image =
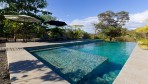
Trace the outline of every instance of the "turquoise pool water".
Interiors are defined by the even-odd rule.
[[[106,67],[106,71],[107,70],[103,75],[102,73],[102,76],[97,78],[95,81],[100,81],[101,83],[110,84],[112,83],[117,76],[120,71],[127,60],[132,52],[136,44],[137,43],[129,42],[100,42],[96,43],[92,43],[83,45],[76,46],[72,46],[68,48],[73,49],[83,52],[96,55],[106,57],[109,59],[108,67]]]
[[[31,53],[44,63],[51,68],[61,76],[71,83],[94,84],[112,84],[112,83],[117,76],[120,71],[130,55],[134,48],[136,44],[137,43],[127,42],[96,42],[94,43],[85,44],[83,45],[67,46],[42,50],[31,52]]]

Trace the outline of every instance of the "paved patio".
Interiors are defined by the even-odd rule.
[[[131,55],[121,71],[114,82],[114,84],[148,84],[148,50],[143,50],[137,45]]]
[[[6,45],[7,51],[7,55],[9,67],[11,83],[14,84],[70,84],[67,81],[62,78],[57,74],[47,67],[41,62],[36,58],[30,54],[30,53],[23,49],[23,47],[41,46],[44,45],[51,45],[55,43],[43,43],[33,42],[29,42],[27,43],[7,43]]]
[[[47,45],[62,44],[68,43],[83,42],[81,41],[69,41],[71,42],[56,43],[40,42],[30,42],[24,43],[20,42],[12,43],[6,43],[6,47],[1,47],[0,50],[6,50],[7,52],[8,64],[10,75],[10,79],[12,84],[69,84],[69,82],[68,82],[64,79],[54,72],[49,68],[47,67],[41,62],[24,49],[24,48],[28,47],[43,46]]]
[[[6,45],[7,51],[7,55],[9,64],[10,76],[12,83],[13,84],[34,84],[32,83],[41,84],[68,84],[68,82],[62,78],[57,74],[47,67],[37,59],[25,50],[24,51],[23,47],[42,46],[45,45],[62,44],[60,43],[52,43],[40,42],[42,43],[36,42],[29,42],[27,43],[7,43]],[[140,49],[137,45],[126,63],[121,71],[117,77],[114,82],[114,84],[148,84],[148,63],[148,51]]]

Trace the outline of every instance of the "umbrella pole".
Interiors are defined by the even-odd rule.
[[[16,32],[14,28],[14,40],[16,43]],[[16,29],[18,27],[16,22]]]
[[[23,42],[25,42],[25,35],[24,24],[25,24],[24,22],[22,27],[23,29],[23,33],[22,31],[23,35]]]
[[[24,31],[22,32],[23,35],[22,36],[23,37],[23,42],[24,42]],[[23,28],[23,27],[22,27]],[[24,29],[23,30],[24,30]]]
[[[25,38],[25,42],[27,42],[27,34],[28,30],[26,29]],[[26,28],[27,28],[27,26],[28,26],[25,22]],[[26,17],[25,19],[24,17],[24,23],[25,21]]]

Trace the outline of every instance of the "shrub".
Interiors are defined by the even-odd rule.
[[[125,42],[126,39],[122,37],[117,37],[116,36],[115,41],[118,41]]]
[[[148,51],[148,40],[146,39],[142,39],[138,40],[139,47],[143,49],[147,49]]]
[[[83,34],[83,39],[91,39],[91,35],[86,32]]]
[[[93,37],[96,39],[102,39],[98,36]]]
[[[115,41],[128,42],[135,42],[135,39],[131,37],[127,36],[123,36],[121,37],[117,37],[116,36]]]
[[[143,45],[148,45],[148,40],[144,39],[140,39],[139,41],[138,39],[138,44]]]
[[[148,50],[148,46],[146,45],[139,45],[139,47],[145,50]]]

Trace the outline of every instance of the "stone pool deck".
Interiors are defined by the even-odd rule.
[[[24,49],[22,48],[26,47],[41,46],[46,45],[50,45],[57,44],[59,43],[52,43],[40,42],[42,43],[36,42],[29,42],[25,43],[6,43],[7,55],[8,60],[9,68],[11,83],[14,84],[69,84],[69,83],[57,74],[47,67],[41,62]]]
[[[28,42],[26,43],[6,43],[6,47],[2,47],[7,49],[7,55],[9,66],[10,75],[11,83],[14,84],[52,84],[69,84],[67,81],[62,78],[57,74],[47,67],[37,59],[29,53],[24,49],[22,48],[26,47],[41,46],[46,45],[61,44],[61,43],[55,43],[37,42]],[[114,84],[148,84],[148,51],[140,49],[137,44],[131,55],[121,71],[114,82]],[[82,41],[78,41],[76,42],[80,42]]]
[[[139,47],[137,44],[131,55],[127,61],[123,68],[115,80],[113,84],[148,84],[148,50],[143,50],[140,48]]]
[[[0,50],[6,50],[7,52],[8,65],[9,69],[10,75],[11,84],[69,84],[69,82],[64,79],[57,74],[49,68],[47,67],[41,62],[24,49],[24,48],[29,47],[44,46],[48,45],[61,44],[72,43],[79,42],[83,42],[81,41],[73,41],[69,42],[56,43],[40,42],[30,42],[24,43],[20,42],[12,43],[6,43],[6,47],[0,47]]]

